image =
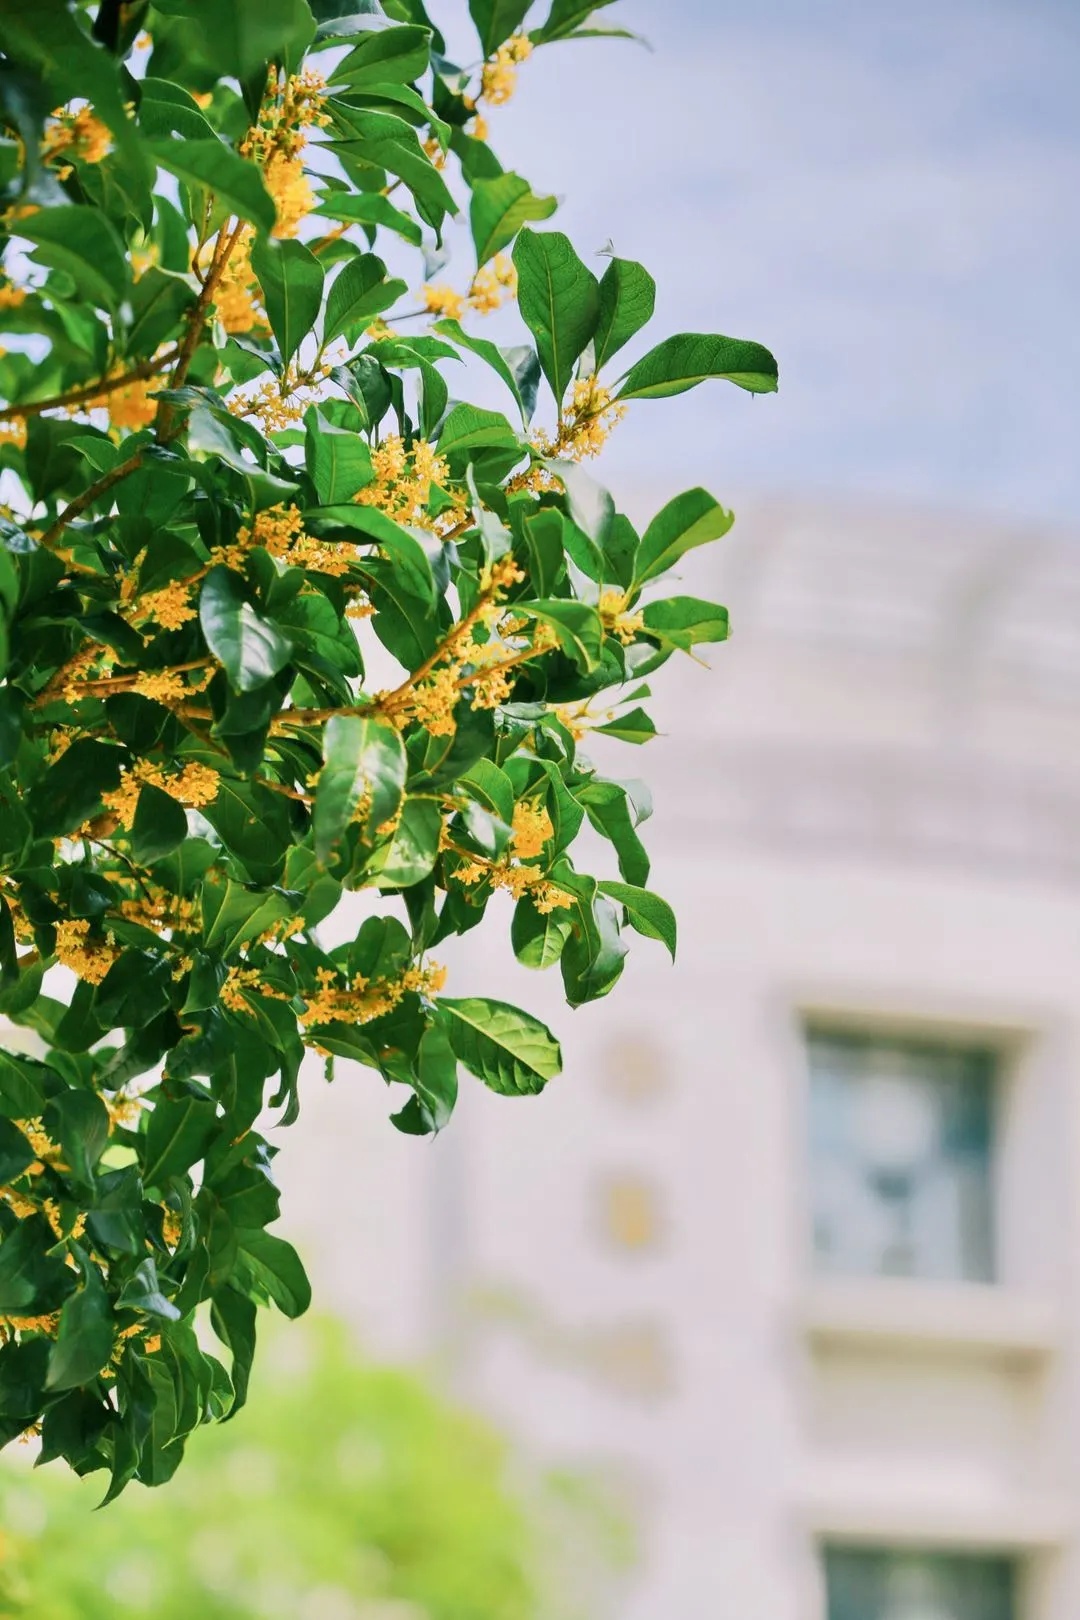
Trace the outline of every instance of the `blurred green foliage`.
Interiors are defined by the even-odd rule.
[[[0,1475],[0,1614],[25,1620],[342,1620],[537,1620],[551,1612],[545,1553],[545,1512],[524,1481],[513,1482],[507,1446],[482,1421],[446,1403],[413,1374],[360,1362],[344,1327],[322,1321],[270,1339],[244,1423],[207,1426],[192,1439],[187,1464],[166,1494],[136,1488],[98,1515],[91,1512],[103,1495],[100,1478],[79,1481],[52,1466],[30,1472],[31,1454],[16,1452]],[[592,1512],[581,1492],[567,1499],[576,1517]]]

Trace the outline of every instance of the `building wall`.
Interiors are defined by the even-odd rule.
[[[604,1467],[641,1526],[642,1567],[617,1612],[627,1620],[823,1620],[822,1543],[1003,1550],[1021,1561],[1020,1620],[1073,1620],[1080,1611],[1079,1525],[1080,1111],[1080,757],[1076,745],[1077,575],[1068,546],[914,515],[753,510],[721,563],[688,563],[684,590],[730,598],[736,633],[708,675],[688,661],[658,677],[660,738],[640,760],[626,747],[606,753],[611,774],[645,773],[656,790],[652,885],[676,906],[681,928],[675,968],[656,944],[635,938],[625,977],[607,1002],[569,1013],[553,980],[504,961],[486,929],[451,957],[453,993],[497,994],[547,1016],[565,1043],[566,1071],[539,1100],[505,1100],[468,1083],[452,1128],[433,1145],[395,1138],[380,1082],[343,1064],[330,1091],[310,1082],[304,1120],[282,1161],[295,1225],[320,1239],[316,1276],[328,1304],[345,1304],[377,1346],[443,1357],[459,1386],[544,1457]],[[990,1285],[815,1279],[808,1216],[806,1015],[861,1027],[986,1039],[1001,1053],[1002,1089],[995,1171],[1000,1282]],[[327,1193],[331,1165],[351,1171],[349,1193]]]

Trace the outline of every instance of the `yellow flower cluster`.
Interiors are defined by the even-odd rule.
[[[254,1017],[254,1011],[247,996],[252,993],[278,1000],[289,1000],[288,996],[283,992],[265,983],[258,969],[230,966],[220,992],[220,1000],[231,1011]]]
[[[25,300],[27,295],[26,289],[14,286],[8,279],[4,278],[0,282],[0,309],[12,309],[20,307]]]
[[[416,439],[407,450],[400,435],[389,435],[372,452],[373,481],[361,489],[354,498],[358,504],[375,507],[401,523],[413,524],[440,532],[441,519],[432,519],[426,511],[433,485],[441,485],[448,475],[448,464],[425,439]],[[462,496],[460,502],[447,510],[452,521],[464,507],[466,497]]]
[[[572,903],[572,897],[546,878],[541,867],[529,865],[516,865],[506,859],[498,862],[491,862],[479,857],[465,863],[454,873],[460,883],[470,886],[486,881],[494,889],[506,889],[516,901],[527,895],[539,912],[547,914],[557,909],[568,908]]]
[[[331,369],[327,364],[321,362],[312,367],[302,369],[294,360],[280,377],[263,382],[255,393],[247,395],[239,391],[230,398],[227,408],[236,416],[256,416],[268,432],[281,431],[301,421],[308,406],[319,398],[319,388]]]
[[[241,146],[241,152],[262,166],[267,187],[276,204],[277,220],[273,233],[278,238],[294,237],[301,221],[311,211],[316,199],[307,178],[299,155],[306,144],[306,127],[325,127],[330,118],[324,111],[325,81],[315,73],[306,71],[298,75],[284,76],[272,67],[257,123],[250,129]]]
[[[46,163],[60,158],[72,157],[90,164],[100,163],[108,154],[111,147],[111,135],[107,126],[87,106],[75,113],[58,108],[53,115],[54,122],[47,126],[42,144],[42,155]]]
[[[275,204],[277,219],[272,235],[278,238],[290,238],[296,236],[300,222],[310,213],[317,199],[308,181],[301,158],[279,151],[272,154],[264,172],[266,185]]]
[[[183,1219],[181,1213],[165,1206],[162,1227],[162,1235],[165,1242],[170,1248],[175,1249],[181,1240],[183,1232]]]
[[[6,421],[0,420],[0,445],[9,444],[20,450],[25,448],[27,440],[27,429],[24,421]]]
[[[152,762],[143,760],[130,769],[124,768],[118,789],[102,794],[103,803],[115,813],[123,826],[130,829],[133,823],[142,783],[152,784],[189,808],[201,808],[213,802],[221,784],[217,770],[198,762],[188,763],[175,775],[168,775],[162,767]]]
[[[250,255],[255,235],[249,228],[238,240],[220,276],[214,292],[214,305],[218,319],[227,334],[246,333],[257,327],[268,330],[269,324],[261,304],[261,292],[251,264]]]
[[[479,100],[485,101],[491,106],[502,106],[511,99],[516,88],[517,67],[532,54],[533,46],[527,35],[517,34],[500,46],[491,59],[483,65]]]
[[[434,962],[409,968],[397,979],[368,980],[359,975],[347,983],[329,967],[317,969],[318,989],[307,995],[305,1009],[300,1015],[301,1025],[310,1028],[334,1022],[365,1024],[392,1011],[409,991],[432,997],[443,989],[446,978],[446,968]]]
[[[160,378],[138,379],[86,402],[84,409],[102,407],[107,410],[111,426],[116,429],[135,431],[152,423],[157,413],[157,400],[150,397],[151,391],[161,388],[162,384]]]
[[[512,260],[506,254],[498,253],[490,263],[478,270],[472,281],[468,296],[468,304],[480,313],[489,313],[499,308],[505,300],[515,298],[517,290],[517,272]]]
[[[181,676],[174,671],[145,671],[140,673],[134,682],[134,691],[139,695],[167,707],[182,702],[189,693]]]
[[[506,299],[515,297],[517,288],[517,272],[512,260],[505,254],[496,254],[491,264],[481,267],[476,273],[466,294],[459,293],[447,283],[425,284],[420,288],[420,296],[425,310],[434,317],[460,320],[468,307],[482,314],[497,310]]]
[[[189,584],[176,580],[158,590],[144,594],[138,601],[139,611],[157,622],[160,627],[166,630],[179,630],[185,623],[197,618],[197,610],[191,605]]]
[[[511,844],[514,852],[520,859],[528,859],[540,855],[546,842],[554,836],[554,827],[547,809],[523,799],[514,806]]]
[[[626,407],[611,400],[610,391],[599,383],[594,376],[575,381],[571,401],[561,416],[554,440],[542,430],[534,435],[533,444],[545,456],[566,456],[575,462],[599,455],[613,427],[625,414]]]
[[[632,643],[637,635],[644,627],[643,611],[631,613],[626,611],[627,600],[624,593],[616,590],[609,590],[602,593],[598,606],[598,611],[604,630],[613,635],[626,646]]]
[[[68,1237],[78,1240],[85,1231],[87,1217],[84,1212],[77,1212],[70,1227],[65,1228],[63,1216],[60,1207],[54,1199],[47,1197],[42,1203],[42,1210],[58,1240]]]
[[[421,288],[420,293],[425,309],[433,316],[458,320],[464,312],[465,298],[446,283],[426,284]]]
[[[120,953],[110,938],[90,938],[90,923],[83,919],[75,919],[57,923],[55,952],[58,961],[86,982],[96,985],[103,980]]]
[[[336,576],[344,575],[357,554],[355,546],[325,542],[304,533],[302,515],[296,506],[279,503],[257,513],[251,526],[241,526],[232,547],[215,548],[214,558],[236,568],[242,567],[249,551],[261,546],[272,556],[289,566]]]
[[[54,1338],[59,1328],[60,1312],[34,1316],[0,1316],[0,1329],[7,1333],[12,1331],[41,1333]],[[31,1424],[31,1431],[36,1427]]]
[[[62,1163],[62,1149],[48,1134],[40,1117],[34,1116],[26,1119],[16,1119],[14,1123],[28,1140],[38,1162],[29,1166],[26,1173],[32,1175],[41,1173],[43,1165],[47,1164],[62,1170],[69,1168]]]

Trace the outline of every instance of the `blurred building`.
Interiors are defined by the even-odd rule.
[[[309,1084],[306,1113],[282,1160],[296,1229],[320,1247],[316,1276],[324,1303],[345,1305],[378,1346],[414,1354],[449,1348],[458,1385],[544,1457],[606,1467],[641,1525],[642,1563],[613,1612],[640,1620],[1076,1620],[1080,1588],[1080,552],[1065,539],[904,512],[794,505],[744,510],[729,540],[687,563],[682,589],[729,602],[736,634],[706,672],[685,658],[657,677],[659,739],[640,758],[623,746],[604,758],[613,775],[646,774],[655,790],[653,885],[676,905],[682,931],[677,966],[636,937],[624,980],[607,1002],[569,1014],[557,980],[505,964],[486,929],[453,964],[453,992],[498,994],[547,1015],[565,1042],[567,1073],[539,1100],[504,1101],[470,1085],[451,1129],[433,1145],[398,1138],[380,1121],[388,1099],[371,1075],[342,1065],[334,1088]]]

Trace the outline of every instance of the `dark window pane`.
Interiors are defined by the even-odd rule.
[[[1008,1558],[831,1547],[825,1551],[828,1620],[1017,1620],[1014,1562]]]
[[[990,1281],[994,1275],[992,1182],[995,1057],[987,1050],[814,1030],[807,1035],[810,1070],[810,1151],[814,1248],[819,1269],[834,1273]]]

